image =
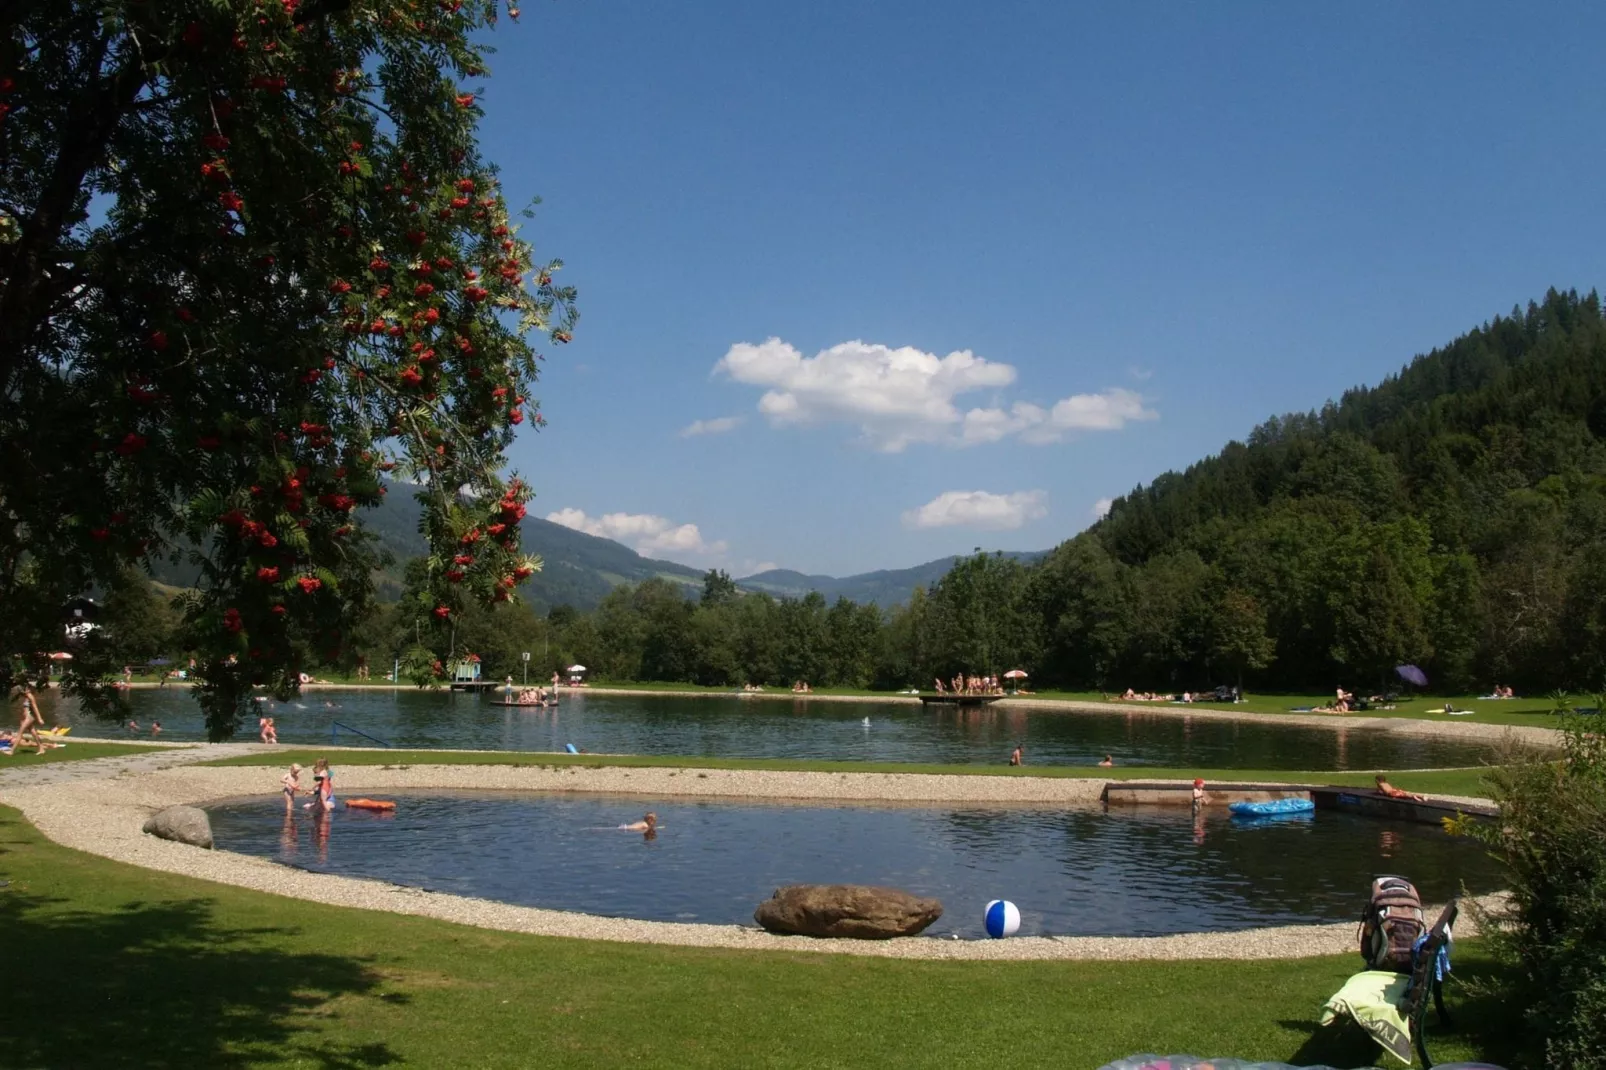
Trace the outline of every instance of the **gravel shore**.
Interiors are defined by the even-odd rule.
[[[1290,958],[1354,952],[1353,923],[1137,938],[1025,937],[994,941],[960,941],[921,937],[884,941],[833,941],[777,936],[750,927],[641,921],[538,909],[396,886],[377,881],[310,873],[228,851],[204,851],[142,834],[143,820],[160,808],[277,791],[278,767],[201,767],[196,761],[273,749],[255,744],[197,745],[165,752],[8,769],[0,778],[0,803],[19,808],[47,837],[69,847],[138,866],[326,904],[417,915],[486,928],[583,939],[774,951],[796,951],[904,958],[993,960],[1240,959]],[[450,789],[909,803],[980,802],[1083,806],[1096,804],[1104,783],[1098,780],[865,773],[853,774],[723,770],[410,765],[341,767],[341,790],[347,795]]]

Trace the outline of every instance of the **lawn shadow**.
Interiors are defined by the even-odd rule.
[[[59,901],[6,891],[0,897],[0,986],[12,994],[7,1013],[0,1015],[0,1067],[82,1066],[131,1067],[231,1067],[289,1061],[343,1070],[399,1064],[402,1058],[385,1044],[346,1044],[313,1030],[307,1019],[337,997],[374,993],[382,978],[361,960],[314,951],[285,950],[289,929],[229,929],[216,922],[211,901],[136,903],[103,912],[62,910]]]

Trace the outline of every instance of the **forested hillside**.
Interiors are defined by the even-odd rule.
[[[1370,687],[1403,661],[1422,665],[1437,685],[1457,689],[1507,682],[1528,688],[1600,685],[1606,666],[1606,332],[1598,296],[1551,293],[1542,302],[1497,319],[1414,362],[1376,387],[1354,390],[1317,412],[1269,420],[1241,442],[1179,474],[1170,473],[1116,501],[1104,522],[1056,550],[1033,581],[1041,667],[1053,680],[1153,686],[1215,680],[1247,669],[1258,682],[1311,688],[1340,681]]]

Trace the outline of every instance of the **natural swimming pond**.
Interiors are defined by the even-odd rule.
[[[1333,730],[1248,721],[1216,721],[1159,714],[990,708],[960,711],[897,703],[740,699],[731,696],[657,697],[567,693],[556,710],[502,708],[471,694],[387,689],[362,691],[310,691],[292,703],[261,702],[263,712],[275,718],[281,744],[329,744],[332,724],[339,722],[401,747],[560,751],[568,744],[593,752],[719,757],[754,757],[899,762],[1003,764],[1017,742],[1025,748],[1027,765],[1093,765],[1109,753],[1118,765],[1211,769],[1389,769],[1480,765],[1490,753],[1484,745],[1382,732],[1362,721]],[[186,689],[136,690],[130,697],[144,736],[153,718],[161,721],[165,739],[205,739],[200,711]],[[48,716],[99,733],[123,731],[86,717],[71,700],[46,705]],[[340,743],[367,744],[360,736],[340,732]],[[255,722],[243,728],[241,738],[255,738]]]
[[[889,885],[942,900],[946,912],[928,933],[979,937],[984,904],[1007,897],[1022,908],[1022,933],[1061,935],[1147,935],[1349,920],[1356,916],[1374,874],[1399,872],[1414,881],[1426,900],[1442,901],[1462,889],[1489,892],[1500,886],[1496,866],[1473,844],[1431,826],[1396,823],[1325,811],[1304,819],[1249,824],[1209,811],[1197,822],[1186,809],[1014,808],[995,806],[851,806],[488,793],[405,793],[393,815],[339,810],[320,822],[301,810],[287,819],[279,798],[254,798],[210,807],[216,846],[314,870],[532,906],[661,921],[752,924],[752,911],[779,886],[794,883],[859,883]],[[655,810],[662,829],[653,839],[615,828]]]

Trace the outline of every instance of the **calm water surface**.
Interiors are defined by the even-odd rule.
[[[741,699],[732,696],[648,697],[568,693],[557,710],[506,709],[469,694],[411,690],[312,691],[291,703],[260,703],[275,718],[281,744],[328,744],[336,721],[401,747],[562,751],[567,743],[592,752],[722,757],[758,757],[937,763],[1004,763],[1015,744],[1023,744],[1029,765],[1093,765],[1108,752],[1119,765],[1231,769],[1364,769],[1478,765],[1489,754],[1486,747],[1447,740],[1412,738],[1358,728],[1335,730],[1145,714],[1032,711],[1018,709],[934,710],[898,703]],[[152,719],[161,720],[164,738],[205,739],[200,711],[185,689],[135,690],[130,697],[144,736]],[[74,702],[46,699],[48,716],[99,734],[120,731],[79,713]],[[339,742],[364,745],[363,738],[341,731]],[[242,738],[254,738],[254,722],[242,731]]]
[[[294,866],[519,904],[649,920],[750,924],[754,908],[778,886],[791,883],[861,883],[889,885],[942,900],[946,912],[929,933],[979,937],[984,904],[1006,897],[1021,907],[1023,933],[1065,935],[1147,935],[1349,920],[1356,916],[1374,873],[1402,873],[1415,882],[1426,900],[1442,901],[1466,885],[1477,893],[1498,887],[1497,871],[1479,849],[1432,826],[1400,824],[1327,811],[1306,819],[1248,825],[1214,812],[1197,823],[1186,810],[1036,809],[787,805],[509,794],[403,794],[393,816],[342,810],[319,822],[300,810],[287,820],[280,798],[250,799],[210,808],[217,847],[274,859]],[[637,819],[650,804],[663,826],[654,840],[613,827]]]

